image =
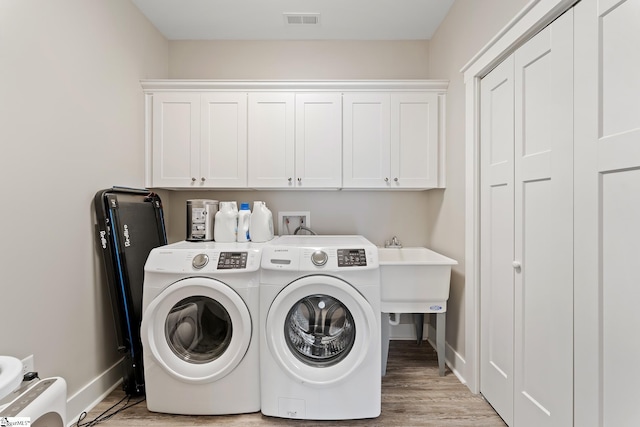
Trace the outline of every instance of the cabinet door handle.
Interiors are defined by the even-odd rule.
[[[205,182],[206,178],[205,180],[205,177],[201,177],[201,181],[204,182]]]
[[[292,182],[292,178],[290,177],[288,178],[288,182],[292,183],[290,182]]]
[[[195,182],[196,180],[196,178],[194,177],[192,177],[192,182]]]
[[[398,178],[396,176],[394,179],[395,182],[398,182]]]
[[[521,263],[519,261],[515,261],[515,259],[512,263],[513,268],[516,270],[520,270],[521,268]]]
[[[301,178],[297,178],[298,183],[301,183]]]
[[[389,178],[387,177],[385,177],[384,180],[385,182],[389,182]]]

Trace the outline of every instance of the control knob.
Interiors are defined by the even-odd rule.
[[[192,266],[196,269],[201,269],[206,266],[209,261],[209,259],[208,255],[204,254],[198,254],[193,258],[192,262]]]
[[[327,253],[321,250],[316,250],[311,256],[311,260],[313,264],[317,266],[321,266],[325,265],[328,259],[328,257]]]

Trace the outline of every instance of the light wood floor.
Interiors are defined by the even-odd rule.
[[[414,341],[391,341],[388,367],[386,376],[382,380],[382,414],[376,419],[340,421],[318,421],[290,420],[263,416],[259,413],[227,416],[182,416],[154,413],[148,411],[144,402],[129,408],[104,422],[106,427],[171,426],[227,426],[242,427],[265,426],[293,426],[300,427],[319,426],[323,427],[338,426],[361,427],[388,426],[416,427],[423,426],[444,427],[448,426],[501,427],[505,426],[502,420],[480,396],[472,394],[448,369],[444,378],[438,375],[437,359],[434,351],[427,341],[418,346]],[[118,388],[91,411],[81,423],[89,422],[123,397],[124,393]]]

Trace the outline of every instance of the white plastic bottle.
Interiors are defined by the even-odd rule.
[[[238,222],[238,213],[236,201],[228,201],[226,202],[220,202],[218,211],[215,216],[214,231],[214,241],[219,242],[236,242],[236,238]]]
[[[274,238],[273,221],[273,217],[271,211],[267,208],[265,203],[261,201],[254,201],[254,207],[250,219],[250,230],[251,240],[254,242],[266,242]]]
[[[251,212],[249,207],[249,203],[242,203],[238,215],[237,241],[238,242],[248,242],[250,239],[250,222]]]

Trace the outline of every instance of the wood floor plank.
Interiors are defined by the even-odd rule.
[[[156,413],[148,411],[145,402],[135,405],[116,415],[102,424],[109,427],[137,427],[152,426],[156,427],[209,426],[247,427],[266,426],[325,427],[341,426],[350,427],[478,427],[505,427],[504,423],[491,407],[480,395],[473,395],[448,369],[444,377],[439,377],[436,353],[426,341],[419,345],[412,341],[391,341],[387,374],[382,380],[382,412],[379,418],[363,420],[325,421],[291,420],[263,416],[259,413],[238,415],[212,416],[185,416]],[[90,421],[124,397],[122,389],[117,389],[102,402],[92,409],[82,423]]]

